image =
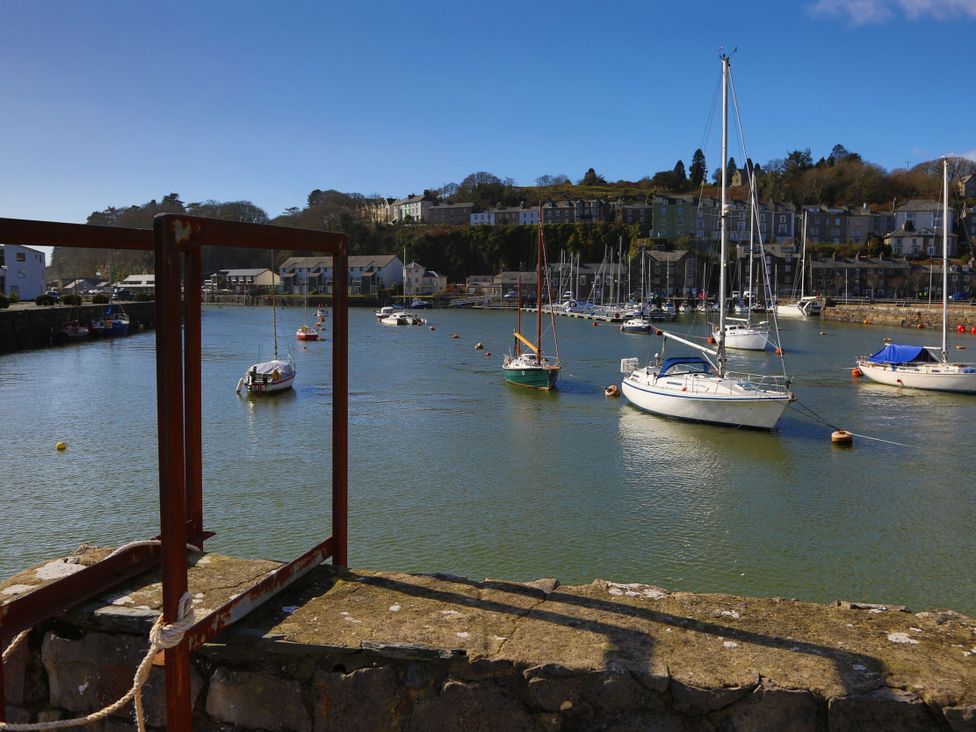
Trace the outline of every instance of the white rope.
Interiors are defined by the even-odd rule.
[[[26,638],[30,634],[30,629],[26,629],[17,635],[6,649],[4,649],[2,656],[2,661],[6,662],[16,649]]]
[[[185,634],[196,622],[191,595],[187,592],[182,595],[178,604],[176,621],[164,625],[162,612],[151,629],[149,635],[150,647],[136,671],[131,688],[120,699],[99,711],[93,712],[85,716],[51,722],[31,723],[10,723],[0,722],[0,731],[21,732],[62,729],[90,724],[104,719],[134,700],[135,714],[139,732],[145,732],[145,725],[141,691],[151,671],[153,660],[158,652],[179,645]],[[137,546],[153,546],[162,544],[160,540],[133,541],[119,547],[106,557],[107,559]],[[30,629],[21,632],[3,652],[2,661],[6,660],[29,634]],[[187,544],[187,548],[196,551],[203,551],[198,547]]]
[[[191,595],[187,592],[180,598],[176,622],[164,625],[162,613],[158,618],[149,633],[150,646],[145,657],[137,668],[132,686],[122,697],[112,704],[85,716],[51,722],[29,723],[0,723],[0,730],[12,732],[34,732],[67,728],[88,725],[106,718],[134,700],[136,720],[140,732],[145,732],[144,712],[142,703],[141,690],[149,676],[154,658],[159,651],[174,647],[182,641],[186,631],[194,625],[196,621]]]

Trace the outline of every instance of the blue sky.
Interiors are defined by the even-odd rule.
[[[442,4],[318,2],[60,2],[5,0],[0,3],[0,216],[83,222],[93,209],[141,203],[176,191],[184,201],[248,199],[272,215],[303,203],[312,188],[401,196],[485,170],[527,185],[542,174],[565,174],[576,180],[591,166],[610,180],[638,178],[689,160],[703,141],[710,168],[717,164],[717,123],[705,128],[719,74],[718,49],[737,47],[732,62],[750,156],[760,163],[809,146],[816,160],[838,142],[889,169],[951,152],[976,157],[976,95],[971,82],[976,16],[976,0],[824,0],[673,3],[645,2],[591,3],[578,0]]]

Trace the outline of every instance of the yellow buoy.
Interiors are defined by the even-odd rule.
[[[619,396],[619,390],[617,386],[612,384],[606,387],[605,391],[605,395],[612,398]]]
[[[62,451],[66,450],[67,446],[68,446],[66,442],[60,441],[58,441],[55,446],[58,451]]]
[[[838,445],[852,445],[853,437],[851,433],[845,430],[835,430],[831,436],[831,443]]]

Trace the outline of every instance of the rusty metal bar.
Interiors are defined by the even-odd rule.
[[[201,294],[199,283],[201,279],[201,253],[199,247],[191,251],[185,251],[183,257],[184,270],[183,285],[184,329],[183,341],[184,349],[183,383],[184,388],[185,460],[186,502],[188,514],[188,539],[191,544],[202,549],[205,537],[203,526],[202,471],[202,399]]]
[[[153,251],[153,230],[79,224],[74,224],[7,218],[0,217],[0,239],[5,243],[29,246],[56,246]]]
[[[158,216],[154,222],[155,244],[157,406],[158,432],[160,512],[162,551],[163,619],[166,624],[178,620],[180,600],[188,588],[186,553],[187,536],[185,434],[181,324],[183,316],[181,298],[180,257],[172,229],[164,227]],[[191,732],[189,650],[185,640],[165,652],[166,714],[167,728],[179,732]]]
[[[2,662],[2,658],[4,650],[4,643],[2,637],[0,637],[0,722],[7,722],[6,711],[5,676],[4,667]]]
[[[187,632],[190,650],[197,648],[224,629],[245,616],[268,599],[299,579],[334,554],[334,539],[330,537],[307,551],[294,560],[271,572],[245,591],[210,613]]]
[[[333,461],[332,470],[332,533],[335,540],[334,565],[348,567],[348,329],[348,256],[345,251],[333,258],[334,285],[333,292],[333,391],[332,438]]]
[[[20,597],[13,598],[0,605],[0,641],[8,641],[24,630],[106,590],[159,564],[161,554],[159,545],[138,545],[56,581],[38,588]]]

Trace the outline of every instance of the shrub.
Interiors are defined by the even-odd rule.
[[[53,306],[55,302],[52,296],[46,295],[39,295],[33,300],[37,306]]]
[[[63,296],[62,301],[65,305],[74,306],[81,305],[81,297],[78,295],[73,295],[70,294]]]
[[[19,293],[11,293],[9,296],[9,302],[12,304],[17,303],[20,301],[20,297]]]
[[[8,298],[0,292],[0,309],[8,308],[10,303]]]
[[[134,295],[134,302],[149,302],[154,300],[154,296],[148,293],[141,292]]]
[[[106,304],[109,302],[109,298],[104,294],[98,293],[93,295],[91,300],[92,304]]]

